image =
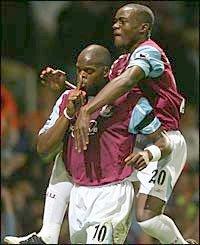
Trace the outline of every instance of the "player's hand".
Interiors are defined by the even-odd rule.
[[[68,97],[68,100],[66,108],[67,108],[67,114],[71,117],[72,117],[79,111],[81,106],[83,106],[86,102],[86,92],[78,89],[73,89],[75,90],[71,90]]]
[[[48,67],[43,70],[42,71],[40,75],[41,80],[42,84],[49,86],[52,90],[58,91],[64,88],[66,79],[66,73],[60,70],[54,70],[53,68],[49,67]]]
[[[131,166],[140,171],[147,167],[148,164],[150,160],[149,152],[147,151],[141,151],[137,153],[132,153],[125,159],[125,163],[129,166]]]
[[[86,106],[81,107],[78,117],[75,124],[74,134],[75,140],[75,148],[80,152],[83,150],[87,150],[87,144],[89,144],[89,128],[90,116],[87,111],[86,108],[87,104]]]

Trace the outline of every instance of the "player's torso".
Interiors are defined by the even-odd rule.
[[[161,59],[164,65],[164,71],[162,75],[156,78],[147,78],[139,82],[138,85],[133,88],[133,91],[137,93],[141,91],[144,97],[148,98],[154,109],[155,114],[159,118],[162,123],[165,130],[175,130],[179,129],[180,113],[183,109],[184,103],[184,99],[178,92],[176,87],[176,83],[172,71],[171,66],[164,52],[153,40],[148,40],[144,42],[139,46],[147,45],[155,48],[159,51],[161,55]],[[119,75],[124,71],[129,64],[129,60],[132,54],[126,54],[128,55],[123,55],[118,58],[113,64],[110,71],[110,79],[113,79]]]
[[[97,112],[92,115],[90,123],[90,143],[87,150],[81,153],[78,153],[74,146],[73,127],[72,124],[70,134],[68,138],[67,147],[65,155],[67,169],[71,174],[75,183],[82,185],[101,185],[122,180],[129,176],[133,172],[130,167],[125,166],[124,160],[132,151],[134,143],[134,136],[128,132],[128,127],[132,110],[137,101],[140,96],[133,96],[132,91],[119,98],[112,106],[105,107],[100,111]]]

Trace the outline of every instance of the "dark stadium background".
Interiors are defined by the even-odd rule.
[[[36,152],[36,136],[39,129],[47,118],[58,95],[41,85],[38,75],[43,67],[50,66],[65,70],[68,74],[68,79],[73,82],[75,75],[74,63],[78,53],[87,45],[91,43],[96,43],[104,45],[111,51],[114,59],[118,55],[112,41],[112,17],[116,9],[130,1],[1,1],[1,24],[2,28],[1,43],[1,165],[1,243],[5,235],[24,235],[40,229],[42,220],[43,204],[46,189],[52,166],[52,161],[41,159]],[[156,25],[153,32],[153,37],[167,53],[174,71],[177,83],[182,93],[187,99],[186,112],[181,121],[181,129],[186,139],[188,147],[188,156],[186,166],[177,184],[166,209],[169,216],[173,217],[185,238],[192,237],[199,241],[199,130],[198,125],[199,107],[199,3],[194,1],[132,1],[145,4],[153,9],[156,16]],[[132,244],[153,244],[158,243],[143,233],[134,220],[126,242]],[[60,238],[60,243],[66,243],[68,230],[65,220]]]

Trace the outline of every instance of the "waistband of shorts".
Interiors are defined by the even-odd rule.
[[[128,177],[125,178],[125,179],[113,182],[107,183],[108,184],[98,185],[93,186],[87,185],[80,185],[76,183],[74,183],[75,188],[76,187],[86,187],[91,188],[95,188],[99,187],[97,188],[104,187],[114,185],[126,183],[131,183],[131,181],[127,179]]]
[[[179,130],[170,130],[166,132],[169,134],[173,134],[171,135],[176,134],[182,135],[181,131]]]

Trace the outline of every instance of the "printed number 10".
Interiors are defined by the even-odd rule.
[[[100,225],[96,225],[98,226],[95,226],[96,231],[95,232],[93,239],[97,237],[95,236],[97,236],[98,241],[101,242],[105,239],[107,229],[105,225],[101,226],[101,227],[99,230]]]

